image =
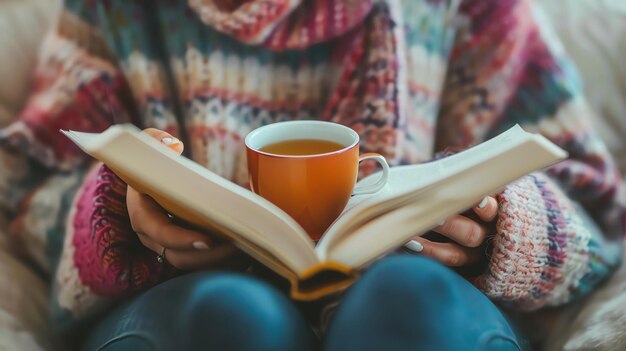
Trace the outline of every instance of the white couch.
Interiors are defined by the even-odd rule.
[[[581,70],[586,83],[586,93],[598,114],[594,123],[621,164],[622,171],[626,174],[626,75],[626,66],[623,59],[626,55],[626,1],[614,0],[539,0],[554,23],[568,50]],[[0,106],[0,126],[6,124],[17,113],[24,102],[30,83],[29,77],[36,57],[36,50],[58,11],[61,0],[0,0]],[[48,291],[43,280],[10,253],[5,244],[5,221],[0,217],[0,350],[27,350],[48,349],[53,342],[47,322]],[[571,313],[554,321],[560,332],[550,336],[547,349],[552,350],[626,350],[626,313],[626,265],[620,271],[605,288],[594,295],[582,308],[573,309]],[[601,321],[607,317],[613,318],[609,324]]]
[[[619,164],[622,174],[626,176],[626,59],[626,1],[618,0],[539,0],[553,23],[567,51],[573,58],[583,78],[586,96],[597,113],[593,118],[594,127],[598,130]],[[566,312],[547,322],[552,325],[554,332],[548,336],[544,349],[550,351],[563,350],[572,351],[593,350],[616,351],[626,350],[626,259],[620,269],[604,286],[583,302],[570,306]],[[621,194],[622,201],[626,202],[626,194]]]
[[[8,246],[6,230],[6,220],[0,213],[0,351],[30,351],[51,349],[53,344],[49,322],[49,292],[45,281],[27,265],[12,254]],[[7,124],[20,108],[29,89],[30,81],[29,77],[36,59],[36,51],[40,44],[44,34],[50,27],[60,7],[60,0],[0,0],[0,74],[0,126]]]

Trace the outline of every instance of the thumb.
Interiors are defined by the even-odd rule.
[[[167,146],[173,151],[180,155],[184,149],[184,145],[179,139],[164,131],[158,129],[152,128],[146,128],[143,132],[156,139],[163,144]]]

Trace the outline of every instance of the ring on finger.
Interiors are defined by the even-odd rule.
[[[160,254],[157,255],[157,262],[162,264],[163,263],[165,262],[165,257],[166,247],[163,247],[160,253]]]

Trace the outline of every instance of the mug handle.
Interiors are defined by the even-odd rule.
[[[389,167],[385,159],[382,155],[375,153],[365,153],[359,157],[359,163],[365,160],[371,159],[377,161],[382,167],[382,175],[378,181],[374,184],[362,185],[357,185],[354,189],[352,195],[360,195],[376,193],[384,187],[388,180],[389,174]]]

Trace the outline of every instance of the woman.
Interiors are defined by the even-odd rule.
[[[61,332],[75,332],[83,320],[93,321],[82,346],[87,350],[225,349],[246,350],[313,349],[320,343],[327,349],[517,350],[523,345],[494,301],[508,310],[531,311],[572,301],[595,288],[619,263],[624,209],[616,199],[620,179],[611,158],[587,121],[588,113],[574,70],[529,0],[408,1],[340,0],[226,0],[71,1],[42,49],[31,98],[16,122],[1,131],[3,208],[14,217],[12,231],[41,271],[52,275],[55,322]],[[177,226],[151,199],[128,187],[105,166],[95,165],[58,133],[58,128],[99,132],[114,123],[130,122],[150,129],[146,132],[178,151],[217,173],[244,186],[247,180],[242,138],[257,126],[289,119],[321,119],[348,125],[361,135],[364,150],[383,154],[392,165],[424,162],[447,148],[464,148],[480,142],[518,122],[531,131],[542,133],[569,152],[571,158],[545,171],[526,176],[464,214],[449,219],[434,230],[440,237],[416,238],[407,245],[412,254],[389,257],[372,266],[342,298],[334,314],[318,306],[296,306],[274,286],[253,275],[233,272],[241,267],[233,243]],[[330,316],[328,324],[303,315]],[[316,336],[309,325],[327,327]],[[445,265],[457,268],[473,285]]]

